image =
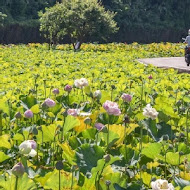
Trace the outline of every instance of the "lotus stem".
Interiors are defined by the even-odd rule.
[[[59,190],[61,190],[61,170],[59,170]]]
[[[14,190],[17,190],[18,184],[18,176],[16,176],[16,180]]]
[[[0,109],[0,137],[2,134],[2,127],[3,129],[2,122],[2,114],[1,113],[2,111]]]
[[[187,142],[187,146],[189,143],[189,132],[188,121],[189,113],[189,109],[187,110],[186,119],[186,128]]]

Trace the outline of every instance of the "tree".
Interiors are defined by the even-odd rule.
[[[2,26],[5,18],[6,16],[6,15],[0,12],[0,26]]]
[[[40,13],[40,30],[45,33],[45,37],[49,39],[51,43],[55,44],[58,40],[66,36],[70,38],[72,44],[75,50],[79,49],[81,45],[87,37],[90,37],[94,35],[98,38],[106,39],[110,34],[114,33],[118,30],[117,23],[113,19],[116,14],[110,11],[106,11],[102,5],[96,0],[63,0],[62,3],[59,3],[54,6],[50,8],[46,8],[45,13]]]

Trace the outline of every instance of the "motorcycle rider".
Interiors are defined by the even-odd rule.
[[[190,47],[190,28],[188,31],[188,35],[185,40],[185,42],[186,42],[188,47]]]
[[[190,64],[190,28],[188,31],[188,35],[185,39],[185,43],[187,43],[187,46],[185,48],[185,60],[187,64],[188,67]]]

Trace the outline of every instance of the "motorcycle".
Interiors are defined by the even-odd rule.
[[[190,46],[186,46],[185,49],[185,60],[187,64],[187,66],[190,66]],[[185,40],[185,38],[181,38],[184,40]]]

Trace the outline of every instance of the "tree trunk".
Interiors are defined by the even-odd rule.
[[[81,41],[77,41],[75,44],[75,45],[74,49],[77,50],[79,50],[81,46],[82,42]]]

